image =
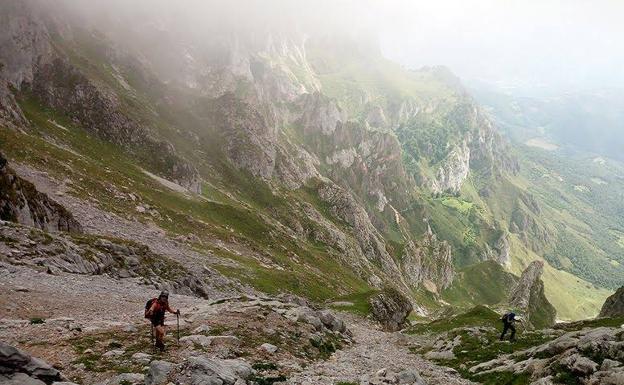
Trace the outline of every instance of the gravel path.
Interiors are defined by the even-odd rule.
[[[463,379],[451,369],[439,366],[424,359],[419,355],[410,353],[408,347],[414,337],[409,336],[398,333],[391,333],[380,331],[373,324],[353,316],[342,314],[353,334],[355,344],[333,354],[329,360],[317,362],[289,380],[288,384],[305,385],[333,385],[339,382],[346,382],[359,383],[360,378],[364,375],[372,375],[384,368],[397,372],[409,369],[419,372],[428,385],[436,385],[473,384],[473,382]]]

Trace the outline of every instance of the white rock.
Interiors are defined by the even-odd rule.
[[[126,352],[123,350],[118,349],[120,350],[114,350],[108,351],[103,354],[103,357],[108,357],[106,358],[120,356],[124,354]]]
[[[138,363],[143,364],[147,364],[151,361],[151,357],[153,357],[149,354],[139,352],[132,354],[132,360]]]
[[[261,345],[260,348],[261,349],[267,352],[272,354],[277,352],[278,348],[278,347],[272,344],[268,343],[265,343]]]

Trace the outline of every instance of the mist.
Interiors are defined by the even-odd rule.
[[[611,0],[601,0],[592,2],[555,0],[537,1],[456,0],[426,1],[393,0],[389,1],[300,1],[275,0],[269,1],[188,0],[180,3],[161,1],[93,1],[87,2],[65,1],[72,12],[98,22],[103,29],[116,30],[115,25],[136,26],[157,21],[167,26],[168,34],[188,34],[208,38],[211,34],[229,32],[256,35],[275,33],[298,35],[346,36],[369,40],[368,44],[378,44],[385,56],[409,68],[436,65],[447,66],[465,81],[478,80],[507,87],[580,89],[624,86],[624,52],[619,41],[624,32],[620,20],[624,10],[624,3]]]

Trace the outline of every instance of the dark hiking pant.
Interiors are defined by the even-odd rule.
[[[508,322],[504,322],[503,326],[503,330],[500,337],[501,342],[504,338],[504,337],[508,330],[511,330],[510,339],[510,341],[514,341],[515,340],[515,336],[516,330],[513,324],[513,323]]]

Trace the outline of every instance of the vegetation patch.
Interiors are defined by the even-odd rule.
[[[405,332],[412,334],[437,333],[445,332],[460,327],[483,326],[498,327],[500,323],[500,315],[486,306],[481,305],[475,307],[464,313],[441,318],[428,323],[423,323],[414,325],[408,328]]]

